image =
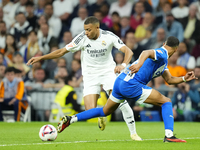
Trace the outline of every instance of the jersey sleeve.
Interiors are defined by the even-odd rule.
[[[66,49],[71,52],[75,52],[81,50],[82,46],[84,42],[84,40],[85,32],[82,32],[82,33],[76,36],[72,41],[73,42],[71,42],[65,46]]]
[[[119,49],[124,46],[125,46],[125,45],[121,39],[116,35],[113,33],[109,31],[107,31],[110,36],[111,40],[112,38],[113,46],[118,49]]]
[[[155,59],[155,60],[159,61],[165,59],[167,60],[168,59],[168,55],[162,50],[157,49],[153,50],[155,51],[155,57],[154,55]]]

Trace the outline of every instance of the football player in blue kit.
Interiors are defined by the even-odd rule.
[[[138,101],[138,103],[146,103],[156,105],[162,107],[162,117],[164,122],[165,128],[165,133],[164,142],[187,142],[184,140],[178,139],[173,135],[174,123],[171,100],[152,88],[147,86],[148,82],[157,77],[161,75],[165,80],[169,84],[177,84],[195,79],[197,79],[195,76],[193,71],[189,72],[183,77],[176,77],[172,76],[167,68],[168,60],[177,50],[179,44],[179,40],[176,37],[170,36],[163,45],[162,47],[156,49],[148,50],[143,51],[140,56],[138,60],[133,63],[125,68],[117,78],[114,85],[112,93],[109,98],[105,106],[101,108],[94,108],[80,113],[73,116],[64,116],[58,124],[57,130],[60,131],[67,127],[74,122],[86,120],[92,118],[103,116],[106,116],[112,113],[118,108],[119,104],[123,102],[125,99],[130,98],[133,100]]]

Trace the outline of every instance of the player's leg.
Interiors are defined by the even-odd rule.
[[[136,132],[135,121],[133,111],[127,101],[126,100],[122,103],[120,103],[119,108],[122,112],[123,118],[125,121],[127,125],[130,132],[130,137],[131,135],[132,140],[140,141],[144,140],[138,136]],[[110,95],[111,93],[112,89],[111,91],[110,89]]]
[[[165,128],[165,135],[164,142],[187,142],[184,140],[179,139],[174,136],[173,137],[174,120],[173,116],[172,105],[171,100],[163,95],[157,91],[153,89],[152,90],[149,96],[144,102],[145,103],[151,104],[159,106],[163,107],[162,108],[162,117],[164,122]]]
[[[76,122],[78,121],[82,121],[93,118],[100,117],[104,117],[108,115],[109,115],[116,110],[119,105],[119,103],[116,103],[109,99],[108,100],[105,106],[100,108],[93,108],[77,114],[72,116],[64,116],[60,122],[58,123],[57,130],[60,133],[61,132],[67,127],[71,124]]]
[[[98,107],[97,106],[97,101],[99,97],[99,94],[90,94],[85,96],[84,95],[84,100],[85,110],[89,110],[90,109]]]

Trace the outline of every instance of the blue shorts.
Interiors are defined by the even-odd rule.
[[[134,79],[132,79],[131,85],[129,82],[125,81],[122,79],[118,77],[115,81],[112,93],[109,98],[113,101],[117,103],[120,103],[124,101],[125,99],[130,98],[136,101],[138,101],[139,104],[143,103],[149,96],[151,94],[152,88],[145,85],[141,83]]]

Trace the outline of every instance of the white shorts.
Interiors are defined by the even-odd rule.
[[[84,96],[92,94],[99,94],[100,96],[101,88],[101,84],[103,88],[107,93],[108,95],[109,90],[112,90],[113,88],[114,83],[117,76],[113,73],[115,72],[112,72],[110,73],[98,75],[92,75],[91,77],[91,75],[83,77],[83,85],[84,83],[83,96]]]

